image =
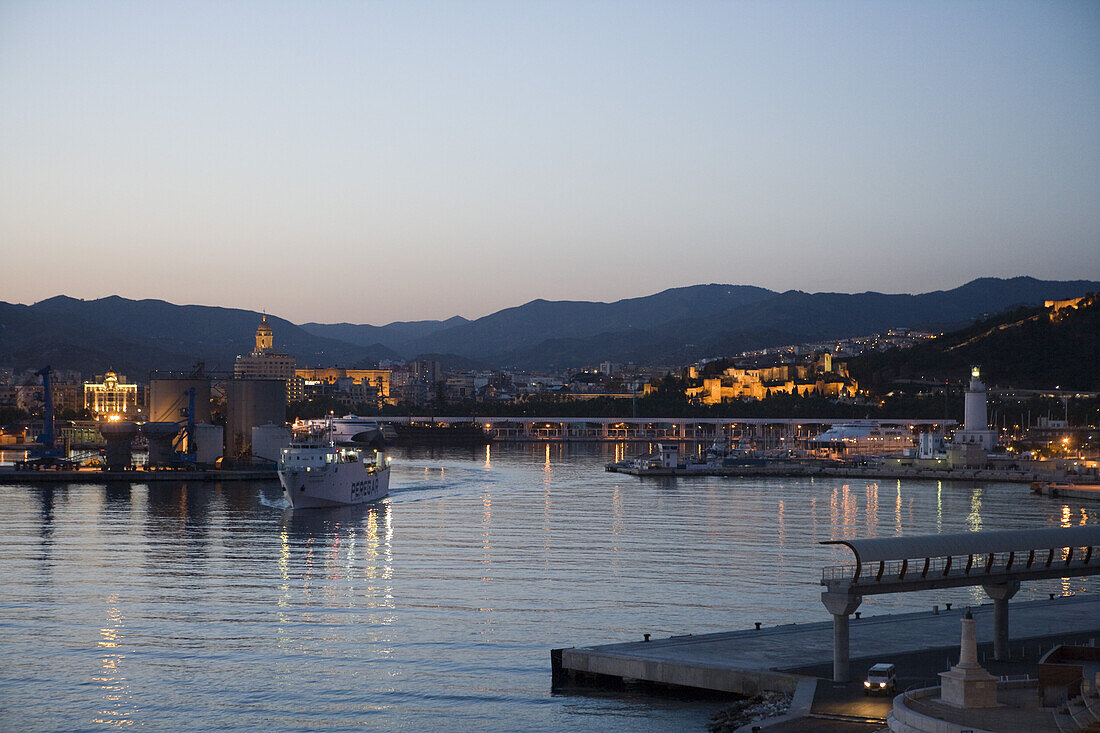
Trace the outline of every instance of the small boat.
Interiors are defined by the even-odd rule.
[[[285,494],[293,509],[317,508],[366,503],[384,498],[389,492],[390,465],[381,440],[359,447],[338,446],[330,440],[291,443],[281,454],[278,473]]]

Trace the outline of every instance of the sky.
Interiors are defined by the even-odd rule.
[[[748,284],[779,290],[917,292],[956,287],[976,277],[1030,275],[1046,279],[1100,279],[1100,2],[567,2],[416,2],[235,0],[199,1],[0,0],[0,301],[29,303],[59,294],[89,299],[111,295],[263,310],[294,321],[373,323],[483,315],[537,298],[610,301],[698,283]]]

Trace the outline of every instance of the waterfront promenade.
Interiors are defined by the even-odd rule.
[[[575,647],[552,650],[553,677],[557,683],[578,682],[602,677],[634,680],[751,696],[765,690],[793,693],[804,676],[829,676],[833,658],[833,623],[825,620],[820,623],[794,624],[728,632],[683,636],[588,647]],[[957,661],[961,619],[967,609],[957,606],[947,610],[882,615],[853,619],[849,629],[853,679],[864,673],[875,662],[892,662],[901,655],[942,653],[944,671]],[[1083,643],[1100,638],[1100,596],[1082,595],[1011,604],[1011,651],[1014,656],[1034,656],[1063,640]],[[994,630],[992,603],[973,607],[979,643],[992,646]],[[897,672],[902,680],[911,675],[903,667]]]

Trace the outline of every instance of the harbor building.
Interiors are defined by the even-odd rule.
[[[336,367],[326,368],[307,368],[295,370],[295,376],[303,380],[307,384],[325,384],[331,386],[347,385],[368,386],[373,387],[383,399],[390,397],[391,383],[391,371],[387,369],[348,369]]]
[[[259,379],[264,380],[277,379],[286,381],[289,400],[296,397],[290,393],[295,375],[296,360],[287,354],[276,352],[274,348],[273,331],[267,323],[265,314],[255,333],[255,349],[247,355],[238,356],[234,365],[234,379],[241,380]]]
[[[140,392],[137,384],[127,382],[125,375],[118,375],[111,370],[101,377],[97,375],[96,382],[84,383],[84,407],[91,412],[96,420],[128,418],[136,417],[141,410],[139,399]]]

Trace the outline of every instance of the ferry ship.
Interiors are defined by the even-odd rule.
[[[365,442],[373,437],[376,432],[380,432],[388,445],[392,443],[396,437],[391,425],[380,423],[376,418],[360,417],[353,414],[349,414],[342,417],[332,417],[296,422],[293,427],[294,432],[313,432],[328,431],[332,441],[338,444],[345,444],[359,442]]]
[[[294,442],[281,453],[278,474],[285,494],[293,509],[319,508],[364,503],[381,499],[388,495],[390,472],[389,461],[381,446],[344,447],[328,442]]]
[[[901,453],[912,448],[914,444],[912,431],[903,427],[882,425],[876,420],[859,420],[853,422],[835,424],[809,442],[813,450],[836,454],[881,456]]]

